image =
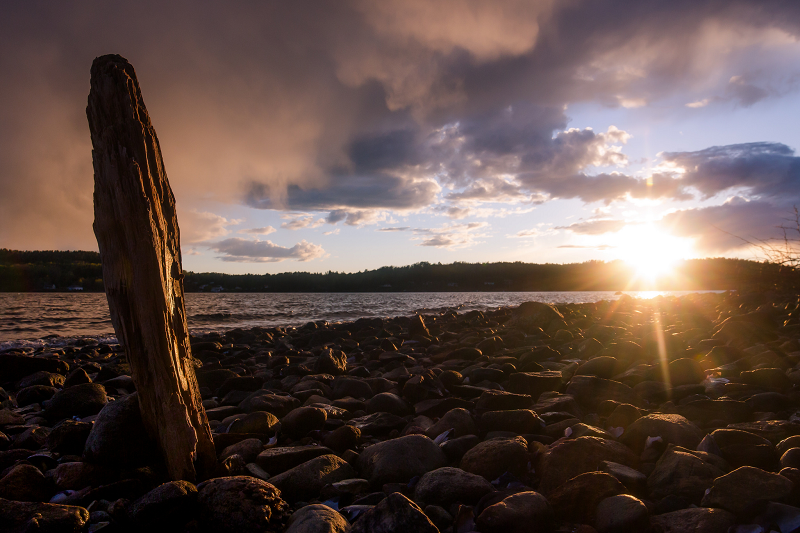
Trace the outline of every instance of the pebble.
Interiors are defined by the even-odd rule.
[[[162,529],[204,531],[286,531],[297,532],[392,531],[490,532],[627,531],[702,532],[768,530],[771,524],[794,529],[800,522],[800,304],[796,296],[724,293],[637,300],[623,295],[618,301],[552,306],[531,301],[518,307],[465,313],[444,309],[410,317],[363,319],[342,324],[312,323],[299,327],[237,329],[192,339],[198,381],[221,465],[216,477],[197,484],[167,480],[140,419],[134,383],[122,347],[75,342],[71,346],[0,352],[0,520],[18,529],[32,516],[54,530]],[[653,329],[656,311],[666,334],[663,354]]]

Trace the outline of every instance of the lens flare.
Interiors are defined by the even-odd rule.
[[[618,244],[617,242],[618,257],[631,265],[635,268],[637,278],[649,282],[653,282],[658,278],[671,273],[676,263],[684,259],[690,254],[691,244],[688,240],[673,236],[662,231],[650,224],[627,225],[617,234]]]

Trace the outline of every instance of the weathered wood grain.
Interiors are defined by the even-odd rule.
[[[174,197],[168,181],[158,140],[145,106],[133,67],[119,55],[107,55],[95,59],[91,69],[91,84],[87,112],[93,148],[95,233],[101,257],[104,283],[112,320],[119,341],[125,348],[139,396],[142,418],[149,433],[158,443],[171,479],[195,480],[210,476],[216,460],[212,437],[196,382],[186,321],[179,230]]]

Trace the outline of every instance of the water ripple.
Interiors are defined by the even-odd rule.
[[[333,322],[366,317],[389,317],[416,313],[440,313],[450,310],[463,312],[518,305],[526,300],[553,303],[575,303],[617,299],[620,295],[607,291],[582,292],[386,293],[219,293],[186,293],[187,318],[190,332],[224,330],[240,327],[300,326],[310,321],[325,320]],[[55,335],[59,338],[70,338],[78,336],[98,336],[110,342],[116,342],[105,295],[101,293],[0,293],[0,350],[17,346],[36,346],[44,336]],[[686,294],[677,292],[641,293],[641,297],[652,297],[661,294]]]

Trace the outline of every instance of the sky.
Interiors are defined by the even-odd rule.
[[[25,249],[98,250],[93,231],[91,144],[85,112],[93,58],[114,52],[128,59],[135,68],[177,203],[185,270],[237,273],[356,271],[428,261],[433,263],[514,261],[563,263],[648,257],[654,263],[690,257],[759,257],[748,243],[777,238],[794,205],[800,206],[800,2],[788,0],[527,0],[237,1],[0,1],[0,248]]]

